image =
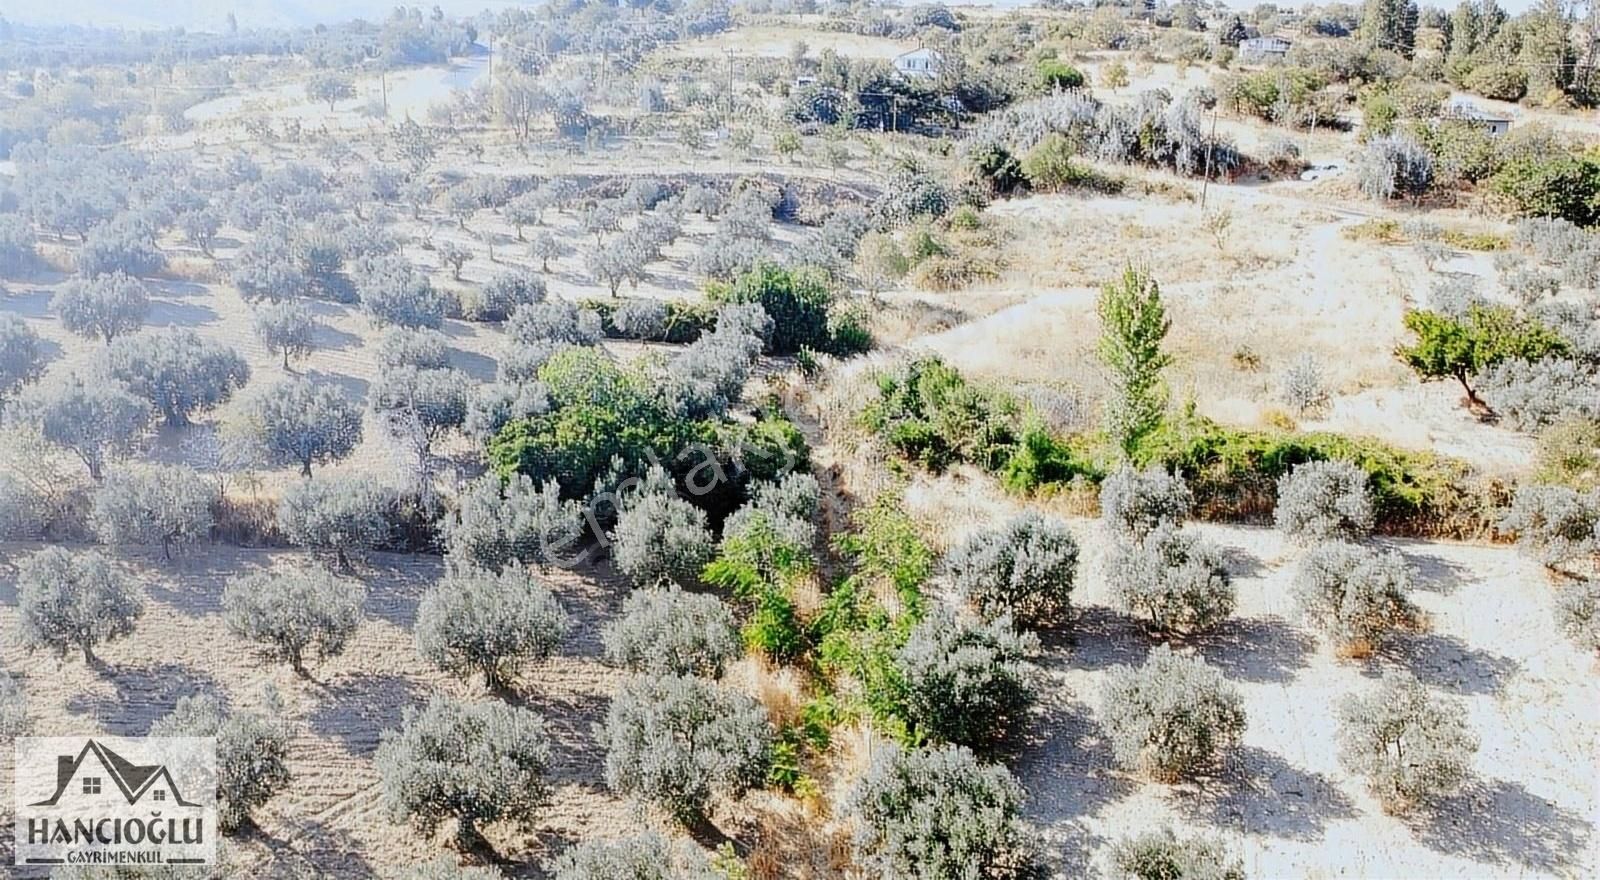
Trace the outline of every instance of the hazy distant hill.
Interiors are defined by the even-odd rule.
[[[183,27],[196,30],[221,31],[225,26],[228,13],[233,11],[241,27],[277,27],[337,22],[357,18],[378,19],[388,14],[403,0],[8,0],[0,5],[0,13],[12,21],[31,23],[96,25],[105,27],[150,28]],[[487,8],[538,5],[538,0],[412,0],[411,4],[427,9],[437,5],[450,15],[469,15]]]

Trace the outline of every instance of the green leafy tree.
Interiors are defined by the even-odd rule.
[[[1415,0],[1366,0],[1361,17],[1360,33],[1363,44],[1370,49],[1387,50],[1408,58],[1413,55],[1419,15],[1419,10]]]
[[[1163,419],[1167,398],[1162,372],[1172,360],[1161,348],[1170,327],[1157,282],[1146,271],[1129,266],[1120,278],[1102,286],[1097,308],[1102,327],[1097,352],[1109,375],[1113,393],[1108,408],[1108,428],[1126,455],[1131,453],[1140,439],[1156,428]]]
[[[1479,398],[1471,384],[1472,377],[1508,359],[1535,361],[1548,356],[1566,354],[1570,346],[1559,334],[1532,320],[1520,316],[1509,307],[1473,305],[1464,316],[1458,317],[1434,311],[1417,310],[1407,313],[1403,320],[1405,327],[1415,335],[1416,343],[1396,349],[1398,357],[1424,379],[1453,378],[1462,385],[1470,404],[1488,410],[1488,406]]]

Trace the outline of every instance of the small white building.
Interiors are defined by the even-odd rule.
[[[1494,137],[1508,133],[1512,121],[1508,116],[1483,109],[1471,101],[1458,97],[1447,104],[1444,114],[1445,118],[1467,121],[1483,127]]]
[[[942,54],[932,49],[924,47],[907,52],[895,57],[892,62],[895,69],[904,76],[920,78],[935,78],[943,71],[944,61]]]
[[[1241,59],[1248,62],[1264,62],[1284,59],[1292,44],[1289,39],[1274,35],[1264,35],[1240,41],[1238,48]]]

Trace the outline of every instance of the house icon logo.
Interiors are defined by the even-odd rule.
[[[95,737],[20,737],[15,742],[15,863],[28,866],[79,865],[111,866],[204,865],[214,863],[218,829],[215,809],[217,773],[215,738],[198,737]]]

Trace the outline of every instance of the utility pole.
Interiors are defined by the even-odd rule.
[[[1211,173],[1217,123],[1217,111],[1215,106],[1212,107],[1213,116],[1210,134],[1207,144],[1205,169],[1200,206],[1203,215],[1205,210]]]

